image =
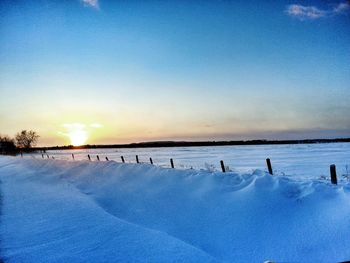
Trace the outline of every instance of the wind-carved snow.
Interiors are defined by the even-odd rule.
[[[329,175],[329,164],[335,164],[339,176],[346,176],[350,179],[350,143],[322,143],[318,144],[298,144],[276,145],[247,145],[225,146],[195,147],[134,148],[126,149],[120,149],[112,148],[108,149],[52,150],[46,152],[50,158],[65,160],[72,160],[72,154],[74,154],[75,160],[88,160],[87,154],[90,154],[92,160],[97,162],[97,154],[102,161],[106,156],[110,160],[121,162],[122,155],[127,163],[135,163],[137,154],[140,162],[145,163],[149,163],[151,157],[155,165],[170,168],[170,157],[174,160],[175,169],[188,169],[193,168],[198,170],[203,169],[211,171],[221,171],[220,160],[223,160],[226,168],[238,173],[252,173],[254,169],[266,170],[266,158],[270,158],[272,163],[273,172],[277,175],[282,175],[286,174],[295,178],[302,178],[315,179]],[[41,153],[33,153],[25,155],[25,157],[30,157],[42,158]]]
[[[350,252],[348,245],[350,241],[350,183],[345,179],[340,179],[338,186],[332,185],[329,180],[292,179],[286,176],[272,176],[260,170],[244,174],[189,170],[167,169],[145,164],[121,164],[113,162],[100,162],[41,160],[1,157],[0,162],[0,173],[2,200],[1,231],[1,252],[6,262],[201,262],[262,262],[266,260],[285,261],[333,262],[349,260]]]

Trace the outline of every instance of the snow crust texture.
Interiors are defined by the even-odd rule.
[[[266,158],[270,158],[272,163],[273,172],[277,175],[287,175],[296,178],[304,178],[313,179],[322,176],[329,177],[329,164],[335,164],[339,175],[345,175],[350,177],[350,143],[322,143],[318,144],[298,144],[276,145],[248,145],[199,147],[177,147],[143,148],[118,149],[114,148],[106,149],[102,148],[98,149],[50,150],[46,152],[49,157],[62,160],[72,160],[72,154],[74,154],[75,160],[88,160],[88,153],[93,161],[97,161],[97,154],[102,161],[106,157],[117,162],[121,162],[122,155],[127,163],[136,163],[136,154],[141,163],[149,163],[151,157],[155,165],[170,169],[170,157],[174,160],[175,169],[188,169],[193,168],[197,170],[221,171],[220,161],[223,160],[227,169],[237,173],[252,173],[255,169],[266,170]],[[42,158],[42,154],[38,152],[23,155],[26,158]],[[48,158],[45,154],[43,158]]]
[[[114,162],[99,162],[25,159],[10,157],[0,157],[1,202],[0,227],[0,253],[5,262],[262,262],[269,260],[276,262],[336,262],[350,260],[350,183],[342,179],[336,187],[327,180],[297,180],[284,176],[271,176],[260,170],[245,174],[212,172],[206,171],[168,169],[145,164],[122,164]]]

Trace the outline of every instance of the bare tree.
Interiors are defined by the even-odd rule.
[[[29,130],[31,131],[23,130],[19,133],[17,133],[15,138],[17,147],[20,148],[24,149],[28,149],[36,145],[37,142],[39,137],[40,137],[35,131]]]

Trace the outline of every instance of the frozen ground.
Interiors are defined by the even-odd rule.
[[[229,166],[232,171],[243,173],[250,173],[257,169],[265,170],[265,158],[271,158],[273,167],[275,173],[280,175],[284,174],[299,178],[309,178],[316,179],[322,176],[329,176],[329,165],[335,163],[339,174],[350,174],[350,143],[327,143],[325,144],[306,144],[284,145],[233,146],[207,147],[187,147],[165,148],[148,148],[126,149],[100,149],[78,150],[54,151],[48,151],[49,156],[53,156],[57,159],[71,160],[71,154],[74,153],[76,159],[83,160],[87,160],[87,154],[90,154],[95,161],[97,153],[104,160],[107,155],[110,160],[121,162],[120,156],[124,155],[126,162],[135,163],[135,154],[139,155],[140,162],[149,163],[149,157],[152,157],[155,164],[164,167],[170,167],[169,159],[173,157],[176,168],[181,169],[187,169],[192,167],[195,169],[215,170],[220,171],[220,160],[224,160],[225,164]],[[35,158],[41,158],[41,154],[35,154]]]
[[[6,157],[0,157],[1,223],[0,230],[1,254],[6,262],[262,262],[269,259],[278,262],[338,262],[350,259],[350,182],[345,178],[341,178],[337,186],[330,184],[329,180],[313,179],[297,179],[285,176],[270,176],[260,169],[250,173],[226,173],[192,170],[180,170],[163,168],[146,164],[124,164],[109,162],[72,161]]]

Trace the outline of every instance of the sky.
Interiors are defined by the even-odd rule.
[[[122,143],[167,140],[228,140],[329,138],[350,137],[350,4],[346,1],[237,1],[222,0],[202,1],[117,1],[99,0],[25,1],[1,0],[0,8],[0,134],[12,136],[24,129],[37,131],[40,136],[39,146]]]

